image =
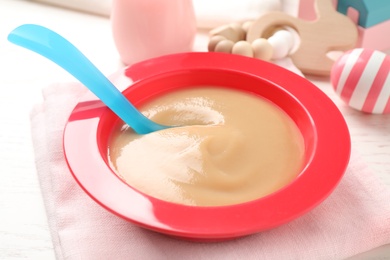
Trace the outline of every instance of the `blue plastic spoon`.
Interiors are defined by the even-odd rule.
[[[146,117],[131,104],[127,99],[92,63],[87,57],[72,44],[64,38],[55,32],[42,26],[31,24],[26,24],[18,27],[11,32],[8,36],[8,40],[13,43],[35,52],[49,59],[67,71],[82,83],[90,90],[106,105],[138,134],[145,134],[171,127],[158,124],[152,121]]]

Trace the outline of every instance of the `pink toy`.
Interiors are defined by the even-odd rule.
[[[358,33],[359,37],[358,39],[357,46],[361,47],[374,49],[381,50],[386,50],[390,48],[390,38],[387,36],[390,32],[390,20],[386,21],[369,28],[363,28],[360,26],[358,26]]]
[[[381,114],[390,113],[390,78],[389,74],[390,68],[390,57],[384,53],[379,51],[368,49],[357,48],[347,52],[338,59],[333,65],[331,73],[331,81],[336,92],[346,104],[354,108],[368,113]]]
[[[315,1],[317,0],[299,0],[298,13],[298,17],[301,19],[313,21],[314,20],[318,17],[317,16],[315,9]],[[337,0],[332,0],[332,3],[335,8],[337,4]]]

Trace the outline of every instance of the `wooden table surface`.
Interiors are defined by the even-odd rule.
[[[74,79],[61,69],[36,54],[29,52],[9,43],[5,38],[11,30],[21,24],[28,23],[42,24],[60,33],[76,45],[107,75],[111,74],[123,66],[120,61],[112,39],[110,23],[108,18],[73,11],[34,3],[28,1],[0,0],[0,161],[0,259],[54,259],[55,257],[35,166],[30,129],[29,113],[34,105],[42,101],[41,94],[42,88],[54,82],[65,81],[74,81]],[[351,133],[353,148],[358,151],[374,173],[390,188],[390,115],[382,116],[363,114],[345,106],[334,93],[327,79],[308,78],[327,94],[339,107],[346,119]],[[390,244],[353,258],[354,259],[390,259]],[[198,50],[206,50],[207,37],[199,33],[195,43]]]

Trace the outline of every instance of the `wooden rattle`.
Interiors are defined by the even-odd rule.
[[[291,30],[281,28],[275,31],[273,35],[267,39],[263,38],[259,38],[250,43],[245,40],[247,31],[253,22],[249,21],[242,24],[233,23],[233,24],[226,25],[216,28],[210,32],[210,40],[208,46],[208,51],[231,53],[251,57],[268,61],[272,59],[280,59],[288,56],[293,49],[294,45],[294,37],[292,34]]]
[[[317,12],[317,19],[313,21],[307,21],[299,19],[282,12],[271,12],[262,16],[253,23],[249,28],[246,36],[246,40],[252,43],[259,38],[267,38],[271,36],[275,28],[285,27],[285,26],[293,28],[300,35],[300,44],[295,52],[290,54],[295,65],[305,74],[321,75],[325,76],[329,75],[334,61],[327,56],[327,53],[331,51],[346,51],[355,47],[358,37],[357,26],[346,16],[337,12],[333,6],[331,0],[316,0]]]
[[[346,104],[355,109],[369,113],[378,114],[383,114],[390,113],[390,57],[384,53],[376,50],[358,48],[347,52],[340,57],[334,64],[331,71],[331,81],[336,93]]]

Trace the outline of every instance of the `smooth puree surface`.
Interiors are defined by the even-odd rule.
[[[291,182],[300,173],[304,156],[304,143],[299,129],[286,113],[269,101],[249,93],[221,87],[197,86],[197,87],[171,92],[152,100],[140,108],[145,115],[158,123],[181,126],[160,131],[145,135],[137,135],[129,128],[124,126],[113,133],[109,143],[108,153],[111,166],[118,175],[131,186],[144,193],[159,199],[180,204],[203,206],[218,206],[235,204],[253,200],[274,192]]]

